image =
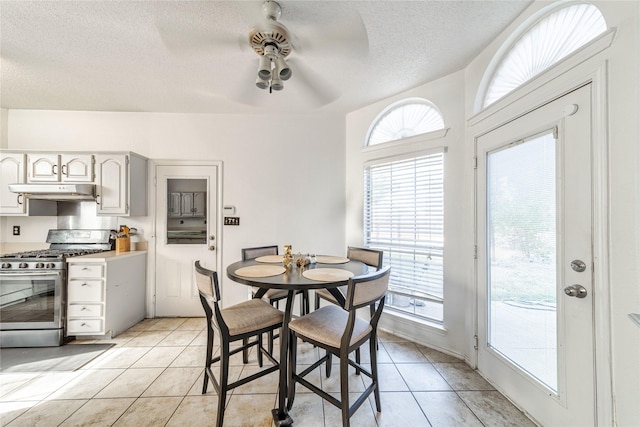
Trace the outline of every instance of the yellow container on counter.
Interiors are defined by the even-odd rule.
[[[116,253],[129,252],[130,250],[130,237],[120,237],[116,238]]]

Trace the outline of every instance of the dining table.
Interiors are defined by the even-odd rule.
[[[370,267],[365,263],[338,256],[316,256],[316,263],[310,263],[301,267],[294,263],[288,267],[283,266],[283,257],[279,255],[268,255],[254,259],[235,262],[229,265],[226,270],[228,278],[238,283],[259,288],[253,298],[261,298],[270,289],[288,290],[288,294],[280,337],[280,359],[278,395],[278,407],[272,410],[273,420],[276,426],[293,426],[293,420],[288,412],[287,405],[288,388],[289,338],[289,329],[288,325],[292,317],[293,300],[296,292],[320,289],[327,289],[336,299],[340,304],[344,304],[345,297],[338,288],[347,285],[349,278],[363,275],[369,272]]]

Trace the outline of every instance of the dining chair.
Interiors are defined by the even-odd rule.
[[[281,328],[283,320],[283,313],[262,299],[253,299],[225,308],[221,308],[221,297],[218,280],[217,272],[205,268],[200,265],[200,261],[195,261],[196,281],[201,302],[206,315],[207,323],[207,343],[202,394],[206,394],[210,380],[218,395],[218,411],[216,423],[216,427],[222,427],[226,400],[228,391],[268,374],[278,370],[280,365],[263,346],[262,334]],[[248,350],[255,345],[259,367],[263,367],[263,353],[273,365],[258,372],[241,378],[233,382],[229,382],[229,360],[231,356],[242,351],[244,364],[248,362]],[[220,345],[219,356],[213,357],[214,330],[218,330]],[[213,374],[211,365],[220,361],[219,377],[217,381]],[[231,350],[230,344],[241,340],[243,344]]]
[[[349,246],[347,252],[347,258],[351,260],[362,262],[378,270],[382,268],[383,260],[383,251],[366,248]],[[315,310],[318,310],[320,306],[320,299],[323,299],[334,304],[339,305],[335,297],[326,289],[319,289],[315,291]],[[330,353],[326,369],[326,376],[330,377],[332,365]],[[343,286],[337,289],[344,295],[346,295],[347,287]],[[358,348],[356,352],[356,362],[360,364],[360,352]],[[374,305],[370,307],[370,315],[373,316],[375,309]],[[356,368],[356,374],[360,373]]]
[[[363,262],[364,263],[379,270],[382,266],[383,258],[383,251],[366,248],[354,247],[349,246],[347,252],[347,258],[351,260]],[[326,289],[320,289],[315,291],[315,310],[320,309],[320,299],[323,299],[334,304],[338,304],[336,298]],[[346,286],[338,288],[344,296],[346,293]]]
[[[290,373],[287,405],[290,410],[294,403],[296,383],[300,384],[342,410],[342,427],[349,427],[349,419],[373,392],[377,411],[381,411],[377,366],[376,338],[378,321],[382,312],[389,281],[390,268],[388,266],[369,274],[348,279],[345,306],[328,305],[290,322]],[[340,361],[340,400],[303,378],[323,363],[330,363],[330,355],[336,355]],[[326,350],[327,354],[298,374],[296,364],[298,338]],[[357,399],[350,406],[349,391],[348,366],[352,366],[371,379],[371,383]],[[370,370],[349,358],[349,354],[358,349],[367,341],[369,342],[370,356]],[[357,309],[368,306],[374,308],[374,313],[368,321],[357,316]]]
[[[246,248],[241,249],[242,259],[244,261],[268,255],[278,255],[278,246],[274,245]],[[288,294],[288,290],[268,289],[264,295],[263,298],[267,299],[269,303],[279,309],[279,301],[287,298]],[[309,303],[308,291],[297,291],[296,294],[302,294],[300,309],[300,314],[301,316],[309,312],[310,308]],[[273,343],[274,339],[279,337],[271,332],[269,336],[268,348],[271,355],[273,351]],[[252,287],[252,296],[254,299],[259,288],[255,287]]]

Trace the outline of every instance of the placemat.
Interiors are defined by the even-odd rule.
[[[253,278],[262,277],[266,277],[275,276],[283,273],[287,270],[283,266],[271,265],[252,265],[254,266],[242,267],[234,272],[239,276]]]
[[[283,256],[281,255],[264,255],[266,256],[262,256],[255,258],[255,261],[263,263],[282,263],[283,261]]]
[[[311,280],[326,282],[334,282],[343,281],[348,279],[354,276],[353,272],[346,270],[334,268],[317,268],[315,269],[306,270],[303,272],[303,276]]]
[[[324,256],[318,255],[316,259],[318,263],[329,264],[343,264],[348,262],[351,261],[347,258],[335,256]]]

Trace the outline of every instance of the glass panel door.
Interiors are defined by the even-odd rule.
[[[551,130],[526,140],[522,140],[487,155],[487,243],[488,263],[487,267],[488,293],[488,343],[490,347],[557,393],[557,388],[556,247],[556,141]],[[527,339],[522,339],[521,331],[528,331]]]

